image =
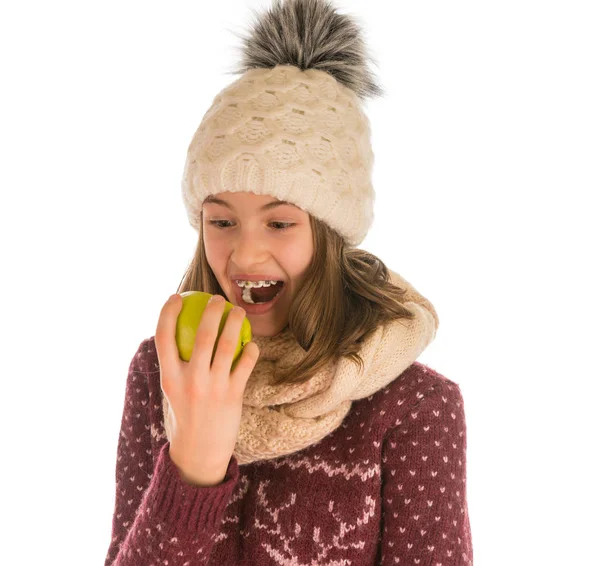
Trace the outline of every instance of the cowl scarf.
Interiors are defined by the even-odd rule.
[[[261,352],[247,383],[244,393],[240,428],[233,454],[240,465],[287,455],[303,449],[319,441],[341,425],[354,400],[365,398],[386,386],[410,366],[434,339],[439,322],[434,306],[406,280],[389,268],[391,282],[407,291],[401,304],[415,314],[414,320],[401,319],[383,324],[361,345],[360,354],[364,363],[363,370],[348,358],[342,358],[317,372],[306,383],[273,385],[270,378],[277,372],[299,363],[307,354],[287,327],[277,335],[270,337],[252,336]],[[163,393],[163,414],[168,416],[168,400]],[[163,425],[170,441],[169,418],[165,418]]]

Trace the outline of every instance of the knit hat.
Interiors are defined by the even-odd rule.
[[[273,0],[271,9],[258,18],[249,37],[244,40],[242,66],[235,72],[244,74],[216,95],[198,127],[188,148],[182,183],[182,193],[190,225],[200,232],[200,215],[205,197],[222,192],[249,192],[271,196],[294,204],[327,224],[341,235],[348,246],[356,246],[362,242],[373,222],[374,193],[371,180],[374,157],[370,141],[370,123],[362,108],[362,100],[370,95],[381,96],[384,90],[373,82],[366,63],[368,59],[359,27],[349,15],[337,14],[327,0]]]

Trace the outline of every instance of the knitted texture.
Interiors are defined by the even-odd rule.
[[[337,566],[472,566],[473,555],[466,489],[466,425],[460,386],[417,361],[411,365],[399,377],[370,397],[355,401],[341,426],[322,440],[296,454],[240,466],[233,455],[223,482],[210,488],[184,483],[169,455],[169,445],[163,429],[159,364],[153,339],[144,340],[130,363],[117,450],[115,500],[111,538],[104,566],[269,566]]]
[[[182,193],[189,221],[196,231],[200,231],[200,215],[204,199],[211,194],[242,191],[272,196],[280,200],[290,202],[323,221],[339,233],[350,246],[356,246],[364,239],[373,222],[374,193],[371,178],[374,156],[370,141],[371,132],[369,121],[356,94],[327,73],[316,69],[302,70],[292,65],[278,65],[271,69],[251,69],[216,95],[198,127],[188,148],[182,183]]]
[[[260,356],[245,387],[239,434],[233,453],[240,465],[286,455],[302,449],[320,440],[339,427],[351,407],[352,401],[366,397],[382,388],[410,366],[434,339],[439,321],[434,308],[407,280],[388,268],[391,282],[408,291],[402,304],[416,316],[413,320],[398,319],[381,326],[361,345],[360,354],[364,362],[362,369],[346,357],[320,370],[305,383],[273,385],[271,378],[277,368],[290,368],[300,363],[307,354],[288,328],[274,337],[253,337],[260,350]],[[164,424],[168,441],[172,440],[169,417]],[[168,399],[163,395],[163,412],[166,416],[170,410]]]

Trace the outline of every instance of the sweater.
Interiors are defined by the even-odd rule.
[[[116,461],[116,489],[111,538],[104,566],[222,566],[226,565],[345,566],[472,566],[473,556],[466,486],[466,425],[462,394],[459,385],[418,361],[413,363],[393,381],[369,397],[355,401],[341,425],[321,441],[287,456],[240,465],[232,454],[224,480],[217,486],[201,487],[184,482],[169,455],[169,444],[164,430],[159,366],[154,337],[143,340],[131,361],[128,372]]]

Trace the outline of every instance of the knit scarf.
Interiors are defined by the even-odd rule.
[[[273,385],[270,379],[277,369],[288,369],[302,360],[308,354],[298,343],[288,327],[273,337],[252,336],[261,351],[247,383],[244,393],[240,428],[233,454],[240,465],[287,455],[303,449],[319,441],[340,426],[351,407],[352,401],[364,398],[378,391],[395,379],[415,361],[435,337],[439,322],[434,306],[406,280],[390,269],[390,278],[394,284],[407,290],[402,305],[415,314],[414,320],[400,319],[380,325],[375,332],[361,344],[360,355],[363,360],[363,370],[349,359],[341,358],[318,371],[305,383]],[[168,439],[171,439],[169,418],[165,418],[163,424]],[[169,409],[168,400],[163,393],[163,414],[167,416]]]

